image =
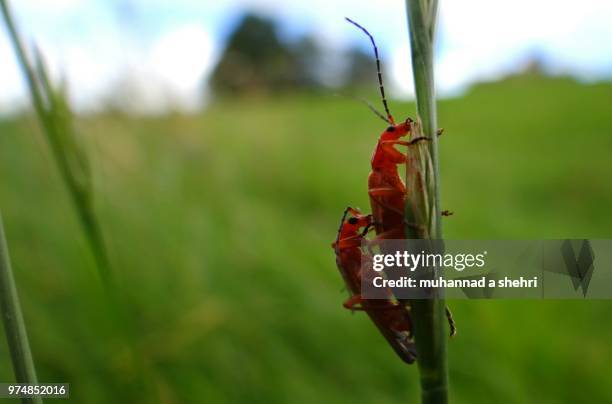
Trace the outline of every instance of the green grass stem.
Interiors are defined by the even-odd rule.
[[[37,378],[34,364],[28,340],[25,323],[19,301],[16,285],[11,266],[7,243],[4,232],[1,214],[0,215],[0,307],[4,327],[15,375],[15,380],[19,383],[37,383]],[[23,398],[22,403],[42,403],[41,397],[34,397],[32,398]]]
[[[410,151],[414,156],[409,155],[409,164],[406,181],[408,185],[421,191],[412,192],[413,196],[408,198],[406,206],[407,218],[416,220],[423,230],[415,232],[411,226],[407,226],[407,234],[414,238],[442,239],[438,158],[437,119],[433,67],[433,44],[437,15],[437,0],[406,0],[412,62],[418,113],[415,136],[424,135],[431,139],[426,145],[422,145]],[[413,317],[415,340],[417,348],[422,402],[427,404],[448,403],[448,374],[445,323],[445,304],[442,298],[422,300],[414,300],[410,302]]]

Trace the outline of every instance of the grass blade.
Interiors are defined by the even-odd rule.
[[[63,181],[67,188],[88,242],[94,256],[100,277],[105,285],[110,288],[113,283],[108,256],[99,222],[94,210],[93,201],[93,190],[88,158],[84,150],[81,146],[74,130],[71,111],[64,90],[53,88],[41,53],[35,48],[34,55],[34,64],[29,58],[22,40],[18,32],[6,0],[0,0],[0,5],[10,38],[26,80],[34,108],[50,146]]]
[[[14,370],[15,378],[18,383],[37,383],[35,368],[29,344],[24,320],[19,302],[17,290],[11,266],[9,254],[3,227],[2,218],[0,214],[0,308],[2,315],[3,322]],[[42,403],[42,399],[39,397],[21,399],[25,403]]]

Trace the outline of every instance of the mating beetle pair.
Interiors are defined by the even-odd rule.
[[[413,363],[417,357],[412,332],[412,324],[409,304],[397,301],[389,290],[386,297],[382,299],[364,299],[361,295],[361,281],[374,275],[371,253],[363,251],[362,243],[371,244],[379,240],[405,238],[405,218],[404,211],[407,189],[399,174],[398,166],[407,163],[406,155],[396,149],[395,145],[410,146],[429,138],[424,137],[402,140],[411,134],[413,122],[409,117],[403,122],[396,124],[389,110],[384,90],[377,46],[371,34],[362,26],[347,18],[347,21],[359,28],[369,37],[373,47],[377,66],[379,88],[386,116],[373,109],[375,113],[389,125],[379,138],[371,160],[371,171],[368,178],[368,192],[372,211],[371,215],[362,214],[359,210],[349,207],[344,212],[333,247],[336,255],[337,266],[344,280],[350,295],[344,305],[347,309],[365,311],[399,357],[406,363]],[[447,315],[451,329],[451,336],[455,334],[455,326],[449,311]],[[373,228],[378,236],[372,240],[367,240],[366,236]],[[446,216],[451,213],[443,212]]]

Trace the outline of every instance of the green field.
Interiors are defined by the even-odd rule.
[[[40,381],[71,383],[71,401],[81,403],[285,402],[298,403],[415,403],[419,395],[417,369],[400,363],[365,316],[340,308],[345,295],[331,248],[342,209],[349,204],[367,209],[367,177],[372,147],[384,125],[359,103],[330,96],[307,95],[219,102],[198,115],[139,118],[113,114],[80,118],[78,124],[93,161],[98,208],[114,268],[124,296],[125,316],[120,322],[97,278],[95,265],[44,138],[33,118],[0,120],[0,203]],[[444,232],[448,238],[611,238],[612,228],[612,158],[612,84],[582,85],[567,79],[520,76],[497,83],[479,85],[462,98],[439,102],[439,122],[447,130],[441,140],[442,208],[456,212],[444,221]],[[456,403],[504,403],[611,402],[612,342],[611,303],[606,301],[450,301],[460,332],[449,344],[451,400]],[[14,380],[4,338],[0,346],[0,381]],[[414,114],[414,105],[391,103],[396,116]]]

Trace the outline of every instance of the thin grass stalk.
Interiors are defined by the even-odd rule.
[[[433,44],[437,15],[437,0],[406,0],[413,71],[417,103],[417,120],[415,136],[423,135],[429,137],[430,141],[409,152],[417,152],[409,157],[411,166],[407,171],[406,183],[417,191],[407,198],[406,209],[406,217],[415,219],[422,229],[416,232],[412,226],[407,225],[407,234],[413,238],[442,239],[440,201],[437,125],[433,67]],[[410,304],[413,317],[415,341],[417,350],[422,402],[428,404],[448,403],[448,373],[445,325],[445,302],[440,296],[434,299],[412,300]]]
[[[88,242],[94,256],[100,277],[105,285],[110,289],[112,282],[110,265],[100,225],[93,206],[93,194],[90,171],[86,154],[81,148],[74,133],[72,123],[72,114],[62,90],[52,88],[44,61],[40,53],[36,50],[34,63],[30,60],[6,0],[0,0],[0,5],[6,26],[20,65],[23,71],[35,111],[48,141],[59,170],[62,179],[67,188]]]
[[[11,266],[7,244],[4,232],[1,214],[0,215],[0,309],[11,358],[15,375],[15,380],[19,383],[24,383],[37,384],[37,378],[34,364],[28,340],[25,323],[20,306],[16,285]],[[25,398],[21,399],[23,403],[42,403],[42,399],[39,397]]]

